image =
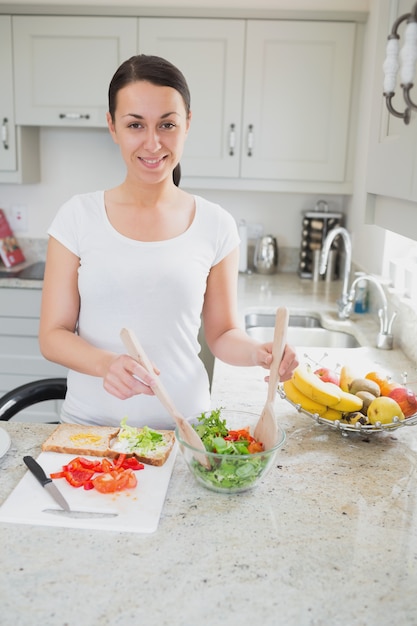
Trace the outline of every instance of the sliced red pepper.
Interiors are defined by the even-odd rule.
[[[53,479],[65,478],[65,471],[62,471],[60,472],[51,473],[50,475],[50,478]]]
[[[65,477],[68,482],[74,487],[78,488],[84,485],[88,481],[92,479],[95,473],[95,471],[82,469],[82,470],[77,469],[73,470],[69,470],[65,471]]]
[[[135,471],[142,470],[145,468],[144,464],[138,461],[136,457],[128,457],[123,460],[122,467],[125,469],[131,469]]]
[[[83,457],[78,457],[78,462],[83,468],[93,470],[97,472],[98,471],[102,471],[101,469],[102,465],[100,460],[93,460],[87,459]]]
[[[144,469],[144,464],[140,463],[135,457],[127,457],[126,454],[120,454],[114,463],[108,459],[96,460],[92,460],[81,457],[76,457],[63,467],[62,471],[53,473],[50,475],[52,479],[64,478],[74,487],[78,488],[82,486],[86,491],[95,488],[103,493],[119,491],[128,488],[136,487],[137,481],[133,471]]]
[[[115,469],[123,467],[123,464],[126,458],[126,454],[122,453],[118,455],[118,456],[114,462],[113,464]]]

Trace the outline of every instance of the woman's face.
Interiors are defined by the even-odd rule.
[[[168,177],[172,180],[172,171],[180,160],[189,128],[190,118],[187,114],[184,102],[180,93],[171,87],[158,86],[145,81],[139,81],[127,85],[118,92],[114,120],[107,114],[108,127],[115,143],[119,145],[124,160],[128,169],[128,174],[144,182],[154,183],[159,182]]]

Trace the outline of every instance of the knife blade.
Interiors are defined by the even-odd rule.
[[[52,479],[47,476],[43,469],[39,464],[33,457],[29,456],[25,456],[23,460],[26,465],[31,472],[39,482],[48,492],[59,506],[66,511],[70,512],[70,507],[66,500],[59,490],[53,482]]]

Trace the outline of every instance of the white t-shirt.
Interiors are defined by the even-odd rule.
[[[116,231],[108,220],[105,208],[103,191],[74,196],[60,208],[48,232],[53,237],[80,258],[78,284],[81,301],[78,328],[79,335],[95,346],[118,353],[126,352],[120,337],[122,327],[133,328],[150,359],[161,370],[160,379],[180,411],[186,416],[193,416],[210,409],[209,384],[207,374],[199,357],[200,346],[197,340],[207,278],[211,268],[238,246],[239,238],[236,223],[232,216],[219,206],[195,195],[196,210],[194,220],[186,232],[172,239],[156,242],[143,242],[130,239]],[[130,425],[172,428],[174,423],[156,397],[142,394],[127,400],[120,400],[105,391],[102,379],[69,370],[68,389],[61,416],[62,421],[103,425],[119,425],[122,418],[126,416]]]

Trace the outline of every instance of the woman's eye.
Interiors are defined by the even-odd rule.
[[[170,122],[164,122],[161,127],[165,129],[171,129],[176,127],[176,125],[174,123]]]
[[[137,129],[138,128],[142,128],[142,124],[141,124],[137,122],[134,122],[128,125],[129,128]]]

